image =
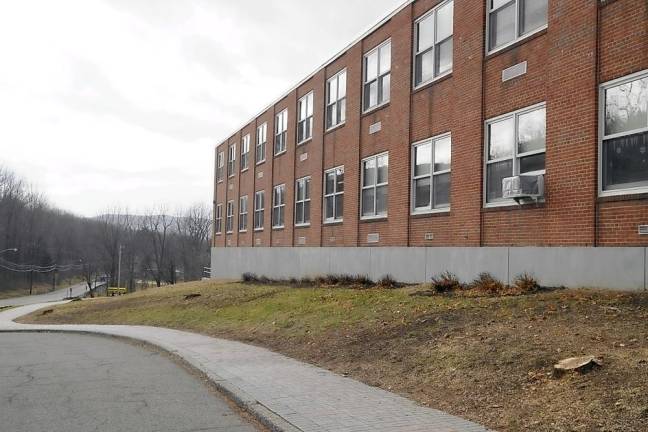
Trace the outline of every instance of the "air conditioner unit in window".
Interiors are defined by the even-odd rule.
[[[537,175],[521,175],[502,179],[503,197],[505,199],[512,199],[519,203],[524,200],[532,200],[539,201],[544,195],[544,175],[541,174]]]

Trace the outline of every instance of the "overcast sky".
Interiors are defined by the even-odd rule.
[[[133,213],[162,204],[173,209],[198,202],[211,203],[214,145],[242,124],[399,5],[404,0],[160,0],[10,0],[0,2],[0,163],[15,171],[45,193],[53,204],[81,215],[94,216],[113,206],[128,207]]]

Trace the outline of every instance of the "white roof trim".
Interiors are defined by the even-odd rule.
[[[276,99],[248,121],[246,122],[231,135],[229,135],[223,140],[217,142],[216,147],[227,142],[231,137],[253,122],[259,117],[279,102],[288,96],[294,91],[313,77],[320,71],[328,66],[344,54],[357,43],[361,41],[381,27],[396,15],[416,0],[406,0],[404,3],[387,16],[374,25],[353,41],[338,52],[305,78],[298,83],[289,90]]]

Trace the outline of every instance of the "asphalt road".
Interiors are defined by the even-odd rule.
[[[20,306],[32,304],[44,303],[63,300],[69,296],[69,287],[44,294],[30,296],[18,297],[0,300],[0,307],[13,306]],[[76,285],[72,287],[72,297],[78,296],[84,294],[87,289],[87,285],[84,283]]]
[[[94,336],[48,333],[0,333],[0,430],[15,432],[115,432],[134,431],[187,432],[191,431],[210,432],[252,432],[258,430],[246,421],[217,393],[170,359],[156,352],[115,339]]]

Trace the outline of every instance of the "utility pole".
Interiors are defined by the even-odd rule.
[[[123,247],[120,243],[119,247],[118,256],[118,275],[117,286],[118,288],[122,286],[120,284],[121,280],[121,269],[122,251]]]
[[[30,286],[29,295],[31,296],[33,292],[33,284],[34,272],[33,268],[30,272]]]

